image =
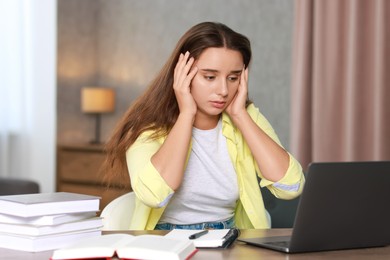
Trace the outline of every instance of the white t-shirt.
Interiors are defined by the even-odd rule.
[[[215,221],[223,221],[231,218],[234,214],[236,203],[239,197],[237,178],[235,170],[229,156],[226,143],[226,139],[222,134],[222,123],[220,119],[216,128],[209,130],[201,130],[193,127],[192,136],[192,148],[188,164],[184,174],[184,178],[181,186],[173,195],[159,222],[160,223],[185,224],[190,224]]]

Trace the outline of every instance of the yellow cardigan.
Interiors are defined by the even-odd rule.
[[[276,183],[268,180],[263,177],[240,131],[236,128],[227,114],[223,112],[222,119],[222,133],[226,137],[228,150],[231,159],[237,174],[237,178],[239,186],[239,200],[236,207],[235,214],[235,223],[238,228],[248,229],[255,228],[269,228],[266,216],[263,200],[259,186],[268,188],[277,198],[286,199],[293,199],[301,194],[305,180],[301,166],[297,160],[290,155],[289,167],[284,177]],[[163,143],[166,137],[155,140],[150,139],[151,131],[147,131],[140,135],[133,145],[126,151],[126,158],[131,181],[132,188],[136,195],[136,202],[134,214],[129,228],[132,230],[153,230],[155,226],[158,222],[164,210],[167,203],[174,192],[165,182],[151,162],[151,157],[159,148]],[[275,141],[281,144],[271,125],[252,103],[247,109],[248,112],[257,125]],[[261,179],[259,185],[256,172]]]

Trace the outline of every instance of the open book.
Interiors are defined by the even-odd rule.
[[[197,248],[227,248],[236,240],[240,233],[238,229],[233,228],[231,229],[220,229],[210,230],[205,234],[192,240]],[[190,240],[190,236],[199,232],[199,230],[178,229],[174,229],[168,233],[165,237],[173,239],[186,240]]]
[[[164,236],[152,235],[141,235],[135,236],[127,234],[108,234],[86,240],[80,241],[78,243],[62,249],[55,250],[51,258],[52,260],[69,259],[80,259],[103,258],[109,259],[113,257],[117,257],[121,259],[163,259],[182,260],[191,258],[197,251],[192,241],[188,240],[177,240],[168,238]]]

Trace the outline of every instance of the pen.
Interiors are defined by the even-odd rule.
[[[195,233],[189,236],[189,239],[196,239],[208,233],[208,230],[207,229],[200,232],[196,233]]]

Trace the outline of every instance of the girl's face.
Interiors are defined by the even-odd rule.
[[[243,57],[239,51],[232,50],[225,48],[206,48],[192,66],[197,66],[198,71],[191,83],[191,93],[197,105],[197,112],[194,125],[200,129],[210,129],[215,127],[219,119],[220,114],[223,112],[230,103],[237,92],[240,81],[240,76],[244,66]]]

